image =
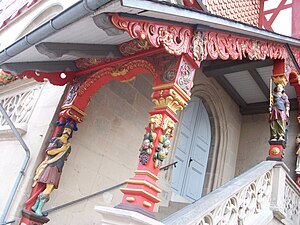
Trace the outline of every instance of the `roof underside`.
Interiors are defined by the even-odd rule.
[[[172,7],[173,10],[178,11],[177,15],[164,12],[160,12],[161,9],[155,11],[145,10],[141,7],[135,6],[130,6],[135,2],[141,4],[141,0],[131,0],[123,1],[123,5],[118,1],[113,1],[107,4],[91,16],[84,17],[43,40],[42,43],[64,43],[77,45],[80,44],[86,44],[101,48],[107,45],[113,47],[132,39],[127,33],[116,34],[114,30],[111,34],[103,30],[107,28],[99,28],[94,21],[92,17],[103,13],[112,13],[121,12],[129,14],[148,17],[152,18],[152,20],[160,19],[170,21],[178,21],[185,23],[199,25],[199,19],[195,18],[189,18],[180,13],[186,13],[186,9]],[[269,80],[272,74],[272,61],[268,61],[263,63],[247,61],[248,67],[245,68],[245,60],[238,62],[232,62],[227,61],[222,70],[216,70],[214,65],[226,62],[217,60],[204,63],[202,67],[204,73],[208,76],[214,77],[218,81],[241,108],[241,113],[246,113],[251,105],[260,104],[266,105],[265,110],[255,111],[251,113],[267,112],[268,108],[268,92]],[[50,56],[38,50],[34,45],[7,60],[1,67],[12,70],[20,65],[20,69],[33,69],[56,70],[60,68],[56,66],[52,66],[50,62],[71,62],[84,56],[101,57],[106,54],[106,57],[115,57],[113,52],[100,50],[96,53],[92,51],[91,46],[82,54],[83,51],[73,50],[66,51],[60,56]],[[290,98],[297,98],[293,87],[287,87],[287,93]],[[46,67],[36,68],[43,62],[47,62],[52,68]],[[144,1],[144,8],[150,7],[153,1]],[[228,24],[224,24],[216,28],[228,29]],[[235,69],[226,69],[233,65]],[[259,36],[261,32],[257,29],[257,35]],[[209,22],[205,22],[206,26],[210,26]],[[238,64],[243,64],[242,68]]]

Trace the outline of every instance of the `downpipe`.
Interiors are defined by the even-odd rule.
[[[19,133],[11,120],[3,107],[1,103],[0,104],[0,110],[5,119],[9,125],[11,129],[15,135],[17,139],[25,151],[26,155],[21,168],[17,177],[14,185],[12,189],[0,219],[0,225],[4,225],[8,223],[4,221],[6,218],[12,203],[15,195],[18,189],[20,183],[24,174],[30,158],[30,151],[23,139]]]

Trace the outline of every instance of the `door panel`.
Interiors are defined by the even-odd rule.
[[[208,114],[201,100],[197,97],[193,97],[191,106],[186,113],[186,110],[184,113],[181,129],[180,131],[178,144],[176,150],[176,160],[178,160],[177,168],[173,168],[172,181],[172,187],[177,193],[190,200],[198,200],[201,196],[203,187],[211,139],[211,129]]]
[[[178,161],[177,165],[173,168],[172,177],[172,184],[171,182],[172,187],[177,194],[181,195],[182,192],[182,188],[186,171],[189,155],[189,150],[191,145],[192,139],[192,135],[195,125],[196,118],[198,109],[198,102],[196,101],[191,101],[187,107],[184,112],[184,117],[182,121],[182,124],[180,129],[179,138],[176,148],[176,152],[175,161]]]

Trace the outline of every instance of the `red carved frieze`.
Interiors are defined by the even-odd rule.
[[[265,60],[266,58],[277,59],[284,59],[288,56],[284,45],[276,43],[263,41],[259,41],[254,39],[249,38],[245,38],[240,36],[217,32],[196,32],[194,36],[192,45],[191,50],[195,59],[205,59],[209,57],[213,59],[219,59],[226,60],[230,59],[235,60],[241,60],[244,58],[248,58],[251,60]]]
[[[192,34],[192,28],[185,26],[179,26],[161,23],[157,23],[152,21],[146,21],[129,18],[125,18],[115,13],[112,17],[112,21],[114,25],[120,29],[124,30],[129,33],[132,38],[138,38],[143,40],[147,40],[148,43],[157,48],[163,46],[167,52],[171,54],[178,55],[189,52],[189,47],[191,42]]]

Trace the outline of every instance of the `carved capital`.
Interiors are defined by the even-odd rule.
[[[178,91],[178,87],[176,88],[172,88],[165,90],[158,90],[153,93],[152,98],[153,98],[152,102],[153,102],[155,106],[154,108],[157,109],[169,109],[172,113],[176,115],[176,112],[179,110],[183,110],[187,105],[187,104],[189,97],[185,96],[183,97],[180,93],[180,91]]]
[[[192,35],[192,28],[184,26],[178,26],[169,24],[159,23],[154,23],[152,22],[129,18],[125,18],[115,13],[112,17],[112,21],[115,26],[122,30],[126,30],[133,39],[138,38],[142,40],[147,40],[148,43],[157,48],[163,46],[168,53],[176,55],[180,55],[183,53],[188,53],[191,41]]]
[[[75,106],[73,105],[65,105],[62,107],[62,111],[60,112],[60,116],[64,117],[65,118],[70,118],[79,123],[83,121],[83,117],[87,115],[87,114]]]

